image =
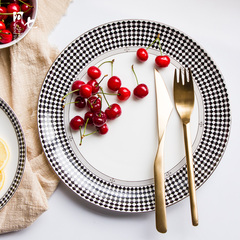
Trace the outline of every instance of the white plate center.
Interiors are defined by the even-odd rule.
[[[87,68],[92,65],[98,66],[101,62],[107,61],[115,59],[113,73],[121,79],[122,85],[128,88],[132,93],[137,84],[133,73],[131,69],[132,63],[138,77],[139,83],[146,83],[149,89],[149,95],[142,99],[137,99],[132,95],[127,101],[123,102],[118,101],[116,96],[107,96],[109,103],[119,103],[122,109],[122,115],[117,119],[108,121],[109,131],[106,135],[95,134],[84,138],[82,146],[79,146],[80,138],[79,132],[70,130],[68,124],[71,118],[77,115],[84,116],[86,109],[80,110],[73,105],[68,106],[64,113],[67,114],[66,127],[68,134],[72,135],[74,141],[71,142],[73,149],[85,166],[92,172],[106,180],[132,185],[150,183],[153,178],[153,165],[157,149],[158,142],[154,74],[154,62],[157,52],[150,52],[148,61],[143,63],[136,60],[136,49],[133,51],[129,49],[120,49],[107,53],[93,62],[83,70],[77,78],[86,82],[90,79],[86,74]],[[184,157],[185,155],[182,128],[182,124],[174,107],[166,131],[164,152],[165,166],[165,172],[168,177],[179,169],[185,162]],[[193,150],[195,150],[198,144],[202,130],[199,127],[203,112],[201,100],[198,93],[198,89],[195,89],[196,95],[196,102],[191,120],[191,128],[192,142],[194,142]],[[174,71],[178,64],[173,61],[168,67],[163,69],[158,69],[164,80],[173,103],[173,79]],[[102,75],[111,74],[111,68],[110,64],[105,64],[100,67]],[[101,84],[105,90],[109,92],[106,86],[108,77]],[[73,101],[77,95],[72,95],[67,101]],[[105,110],[107,106],[103,99],[103,109]]]

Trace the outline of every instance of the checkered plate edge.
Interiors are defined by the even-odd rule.
[[[219,164],[224,152],[229,138],[231,119],[229,100],[227,91],[223,77],[213,61],[201,46],[179,30],[161,23],[145,20],[122,20],[101,25],[83,34],[69,44],[57,58],[49,70],[44,81],[39,98],[38,115],[39,132],[43,148],[50,164],[63,182],[78,195],[94,204],[111,210],[129,212],[144,212],[154,210],[154,188],[153,184],[141,186],[123,186],[105,180],[91,172],[78,160],[69,143],[64,125],[64,115],[62,107],[58,104],[63,96],[68,92],[73,81],[85,66],[104,53],[121,48],[142,46],[147,47],[160,32],[163,51],[182,66],[191,68],[194,78],[202,96],[204,109],[204,120],[203,124],[204,130],[198,148],[194,153],[196,185],[197,189],[207,180]],[[177,172],[166,179],[166,205],[170,206],[188,196],[188,190],[186,166],[184,165]],[[157,44],[151,47],[157,49]]]
[[[16,191],[21,181],[24,170],[26,158],[26,148],[24,135],[19,121],[17,117],[13,111],[7,103],[1,98],[0,99],[0,109],[5,113],[12,125],[16,134],[17,141],[18,145],[18,157],[15,175],[8,189],[7,190],[0,199],[0,209],[4,207],[14,194]]]

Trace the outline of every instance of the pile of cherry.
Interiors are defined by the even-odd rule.
[[[0,0],[0,42],[1,44],[5,44],[10,42],[15,39],[26,30],[27,26],[27,18],[32,15],[33,6],[31,5],[29,0]],[[18,19],[13,19],[14,11],[15,13],[22,12],[23,12],[23,14],[22,18]]]
[[[86,82],[79,80],[74,81],[71,87],[71,91],[63,97],[62,101],[70,94],[75,94],[77,95],[74,102],[67,103],[62,107],[64,107],[68,104],[75,104],[76,108],[80,108],[81,109],[86,108],[87,110],[83,117],[77,115],[70,120],[70,127],[74,130],[80,130],[80,146],[82,143],[83,138],[92,134],[97,133],[103,135],[108,132],[108,127],[107,120],[113,120],[121,116],[122,110],[118,103],[109,104],[106,96],[111,95],[115,95],[119,101],[119,102],[128,100],[131,95],[131,91],[127,88],[123,86],[121,81],[119,77],[113,75],[108,79],[107,83],[107,87],[110,92],[104,92],[101,85],[107,75],[103,76],[99,82],[98,80],[102,75],[100,68],[104,63],[110,63],[113,70],[114,59],[111,61],[107,61],[103,63],[98,67],[92,66],[88,68],[87,73],[89,80]],[[155,58],[155,64],[159,67],[167,67],[170,62],[170,58],[166,55],[162,54],[159,35],[148,48],[139,48],[136,54],[137,59],[142,62],[147,61],[148,57],[147,49],[157,40],[159,41],[160,50],[161,54]],[[134,67],[132,64],[132,71],[136,79],[137,85],[133,90],[133,95],[139,99],[143,98],[147,96],[149,92],[147,85],[143,83],[139,84],[137,76],[134,69]],[[93,126],[94,130],[90,133],[86,133],[87,126]],[[102,108],[102,104],[103,98],[106,102],[108,107],[104,110]]]

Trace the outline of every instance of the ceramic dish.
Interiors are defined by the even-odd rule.
[[[231,121],[230,110],[228,95],[222,75],[215,64],[206,52],[193,40],[178,30],[161,23],[144,20],[125,20],[108,23],[97,27],[80,36],[67,46],[54,62],[45,78],[39,98],[38,115],[39,132],[43,148],[48,159],[53,168],[64,183],[78,195],[98,206],[117,211],[130,212],[142,212],[154,210],[153,164],[157,146],[157,134],[156,111],[153,68],[155,57],[160,54],[158,43],[153,44],[149,50],[149,58],[147,62],[141,63],[136,60],[136,52],[139,47],[147,47],[160,34],[163,52],[171,57],[171,63],[167,69],[159,69],[170,92],[172,93],[174,68],[191,67],[194,76],[196,102],[191,125],[195,166],[196,187],[199,188],[210,176],[216,168],[222,157],[228,141]],[[81,146],[79,146],[79,133],[71,130],[68,125],[70,120],[75,114],[84,115],[84,111],[77,110],[72,103],[62,109],[61,98],[70,91],[72,83],[78,79],[88,81],[86,73],[88,68],[93,65],[97,66],[103,61],[115,59],[114,66],[114,75],[118,75],[122,80],[122,84],[132,90],[137,85],[130,67],[133,63],[140,82],[146,83],[149,87],[149,94],[145,99],[137,100],[132,95],[129,100],[123,103],[119,103],[122,107],[122,116],[115,120],[110,122],[108,135],[100,136],[96,134],[86,138]],[[170,206],[188,196],[187,178],[181,122],[174,109],[167,129],[165,151],[166,205]],[[103,74],[110,74],[110,65],[104,64],[101,68]],[[66,98],[65,104],[73,101],[75,96],[71,95]],[[113,96],[108,100],[112,103],[117,100]]]
[[[22,129],[20,124],[15,114],[8,104],[4,100],[0,98],[0,117],[1,121],[0,130],[0,136],[7,144],[9,148],[10,152],[10,157],[6,166],[4,169],[5,175],[5,182],[2,189],[0,191],[0,209],[4,207],[14,194],[19,185],[21,181],[24,170],[26,155],[26,150],[25,141]]]
[[[31,16],[29,16],[29,24],[27,26],[26,30],[21,34],[14,40],[8,43],[4,44],[1,44],[0,42],[0,49],[6,48],[11,46],[17,43],[23,39],[30,31],[34,25],[36,19],[38,7],[38,0],[31,0],[29,3],[33,6],[33,10],[31,14]]]

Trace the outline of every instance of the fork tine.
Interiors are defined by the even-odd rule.
[[[182,72],[180,67],[179,72],[179,83],[183,84],[181,83],[183,83],[182,80]]]
[[[184,68],[184,85],[187,84],[188,81],[187,72],[186,68]]]
[[[184,78],[185,83],[187,86],[190,92],[191,91],[193,94],[194,96],[194,92],[193,88],[194,90],[193,82],[192,73],[190,67],[188,70],[188,75],[187,73],[183,74],[185,75]]]
[[[189,85],[193,85],[193,81],[192,72],[190,68],[189,67],[188,72],[186,68],[183,69],[183,72],[184,78],[182,78],[182,70],[180,67],[179,72],[179,77],[177,77],[177,69],[175,69],[174,74],[174,84],[179,83],[181,83],[181,85],[185,85],[187,82]]]
[[[174,85],[177,84],[177,69],[175,69],[174,76]]]
[[[192,72],[190,68],[189,69],[189,81],[193,88],[193,81]]]

